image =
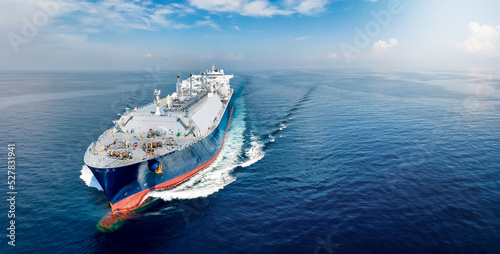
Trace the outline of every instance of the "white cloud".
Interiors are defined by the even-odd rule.
[[[189,0],[186,5],[177,3],[163,4],[158,4],[151,1],[109,0],[94,1],[88,0],[44,0],[40,1],[28,0],[0,0],[0,16],[2,20],[0,24],[0,32],[19,32],[23,25],[23,18],[32,21],[37,12],[44,12],[42,5],[48,5],[57,9],[49,18],[46,26],[58,33],[100,33],[110,31],[121,31],[129,29],[148,30],[152,31],[164,28],[183,29],[204,26],[220,29],[215,23],[206,18],[196,21],[180,21],[179,17],[187,15],[195,15],[200,9],[215,12],[226,12],[235,13],[246,16],[259,17],[269,17],[277,15],[290,15],[296,13],[307,15],[312,15],[324,11],[324,7],[329,0],[286,0],[282,3],[268,0]],[[234,26],[237,31],[240,27]]]
[[[325,9],[325,5],[329,2],[326,0],[306,0],[301,2],[298,6],[294,8],[298,13],[305,15],[315,15],[315,14],[323,12]]]
[[[376,53],[380,53],[386,51],[386,50],[398,45],[398,42],[396,38],[391,38],[388,42],[380,40],[374,43],[373,48],[373,49]]]
[[[2,17],[2,22],[0,22],[0,31],[19,32],[23,25],[23,19],[27,20],[31,22],[36,17],[40,17],[39,13],[47,13],[45,6],[49,6],[52,11],[49,14],[47,25],[59,33],[94,33],[110,31],[117,31],[130,29],[149,30],[156,30],[160,28],[168,28],[179,29],[203,26],[208,26],[216,28],[213,22],[203,20],[190,22],[189,24],[179,23],[176,19],[181,16],[195,12],[193,8],[180,4],[156,4],[146,1],[146,2],[123,0],[104,0],[95,2],[88,0],[84,1],[70,0],[45,0],[41,1],[25,0],[0,0],[0,17]]]
[[[243,54],[240,54],[242,53],[236,55],[232,53],[228,54],[230,55],[224,57],[225,60],[231,60],[238,61],[242,59],[243,59]]]
[[[242,0],[189,0],[190,5],[195,7],[199,9],[202,9],[210,11],[227,12],[236,12],[242,9],[243,5],[248,1]]]
[[[456,45],[457,49],[470,53],[481,53],[493,55],[500,55],[500,25],[495,27],[488,25],[480,25],[476,22],[472,22],[468,24],[469,30],[469,37],[464,41]]]
[[[204,19],[206,20],[201,20],[196,22],[195,25],[196,26],[209,26],[217,30],[220,30],[219,26],[213,22],[209,19]]]
[[[60,5],[63,12],[60,16],[64,16],[66,22],[71,22],[77,24],[82,24],[89,28],[89,27],[106,30],[127,29],[153,30],[153,26],[166,26],[168,23],[164,16],[174,10],[168,10],[170,7],[151,9],[138,3],[128,2],[121,0],[106,0],[99,2],[94,2],[67,0],[60,0],[56,3]]]
[[[328,57],[334,59],[338,58],[339,56],[338,55],[334,53],[330,53],[329,55],[328,53]]]
[[[150,53],[148,53],[143,56],[148,58],[153,56],[152,55],[151,53]]]
[[[165,16],[174,12],[172,9],[168,8],[162,8],[154,11],[153,14],[149,15],[149,22],[153,22],[164,26],[169,24],[169,22],[166,18]]]
[[[232,26],[235,30],[240,31],[241,31],[240,27],[236,26]]]
[[[267,16],[269,17],[275,15],[288,15],[292,13],[291,11],[283,10],[281,10],[274,6],[269,3],[268,1],[264,0],[257,0],[246,3],[243,8],[243,9],[240,13],[241,15],[246,16]]]
[[[189,0],[190,5],[197,8],[213,12],[233,12],[244,16],[265,17],[270,17],[276,15],[290,15],[296,13],[304,15],[314,15],[324,11],[328,0],[303,0],[299,1],[293,0],[289,0],[285,1],[285,8],[276,5],[267,0]]]
[[[301,41],[307,39],[307,36],[302,36],[295,39],[297,41]]]

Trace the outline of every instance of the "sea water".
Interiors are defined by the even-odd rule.
[[[230,84],[241,93],[234,98],[235,108],[225,145],[219,157],[213,164],[176,189],[148,194],[162,201],[129,221],[120,231],[110,234],[99,233],[94,226],[110,209],[104,194],[82,161],[85,150],[128,107],[139,106],[152,101],[154,88],[161,89],[163,96],[175,90],[175,70],[152,74],[146,71],[124,72],[102,71],[0,72],[0,135],[4,152],[0,154],[0,162],[7,166],[7,143],[16,143],[16,247],[9,246],[7,236],[0,244],[0,252],[77,253],[138,252],[143,253],[280,253],[497,252],[500,240],[500,81],[493,71],[464,70],[396,71],[349,69],[322,69],[243,71],[226,69],[235,75]],[[1,194],[5,215],[0,217],[0,226],[9,227],[6,174]]]

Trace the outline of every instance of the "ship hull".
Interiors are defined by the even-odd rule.
[[[218,126],[205,138],[185,148],[149,160],[134,164],[121,167],[109,168],[98,168],[87,165],[103,189],[110,203],[113,212],[122,211],[130,211],[139,208],[144,201],[144,197],[152,190],[161,190],[174,188],[211,164],[218,156],[222,148],[229,125],[233,110],[233,103],[230,101]],[[162,173],[156,173],[150,170],[151,166],[159,161],[162,166]]]

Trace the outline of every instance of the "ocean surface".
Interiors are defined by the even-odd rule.
[[[313,69],[258,71],[227,70],[236,75],[231,84],[239,94],[235,98],[235,110],[225,145],[220,156],[214,164],[175,190],[149,194],[161,200],[152,208],[132,219],[118,232],[103,235],[96,230],[96,223],[111,210],[104,194],[83,163],[83,156],[89,144],[113,124],[126,107],[138,106],[152,101],[154,88],[160,88],[163,95],[174,91],[177,70],[147,71],[79,71],[0,72],[0,162],[3,166],[0,176],[0,223],[1,229],[0,253],[500,253],[500,80],[497,73],[485,70],[455,71],[383,71],[356,69]],[[7,177],[8,143],[16,143],[15,248],[8,244],[9,210]]]

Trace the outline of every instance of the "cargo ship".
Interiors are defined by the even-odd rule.
[[[94,142],[90,144],[84,156],[84,161],[101,186],[109,202],[111,209],[110,213],[97,224],[99,231],[113,231],[117,224],[146,206],[152,200],[147,195],[150,191],[173,189],[211,164],[217,157],[222,149],[233,111],[232,97],[234,91],[230,86],[230,80],[234,75],[225,75],[223,70],[213,67],[197,75],[190,73],[189,78],[181,81],[179,72],[177,75],[176,92],[162,98],[160,90],[154,90],[153,101],[146,105],[128,109],[114,122],[114,126],[106,131]]]

